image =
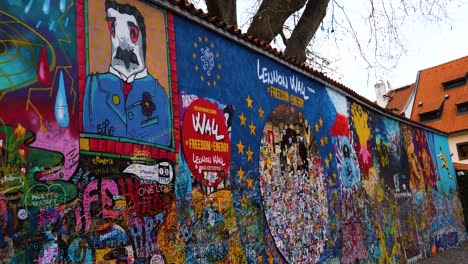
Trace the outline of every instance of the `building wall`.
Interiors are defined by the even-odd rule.
[[[468,132],[462,132],[460,133],[455,133],[448,138],[448,143],[450,148],[450,152],[453,154],[452,159],[453,162],[463,163],[464,164],[468,164],[468,160],[467,159],[463,160],[460,160],[459,157],[457,148],[457,144],[461,143],[465,143],[468,142]]]
[[[0,125],[0,246],[4,260],[14,263],[118,263],[216,263],[353,262],[358,259],[373,262],[410,262],[462,244],[466,237],[447,137],[384,116],[348,97],[267,57],[153,4],[129,0],[117,1],[126,6],[105,6],[105,1],[8,1],[0,7]],[[125,75],[119,78],[112,71]],[[138,72],[133,81],[132,71]]]

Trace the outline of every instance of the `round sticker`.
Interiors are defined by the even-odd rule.
[[[17,214],[18,214],[18,218],[21,220],[25,220],[28,216],[28,214],[27,210],[23,209],[20,209]]]
[[[215,104],[205,99],[197,99],[187,108],[184,116],[182,134],[184,154],[191,172],[204,186],[211,187],[217,186],[228,174],[230,159],[230,149],[231,149],[228,130],[222,110]]]

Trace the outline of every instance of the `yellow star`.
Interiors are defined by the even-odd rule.
[[[222,68],[221,64],[218,64],[217,68],[220,69]]]
[[[272,255],[269,255],[269,256],[268,260],[269,264],[273,264],[274,263],[274,259]]]
[[[213,81],[213,85],[216,86],[217,84],[217,82],[215,81]]]
[[[246,152],[248,159],[248,161],[253,161],[253,154],[254,154],[251,150],[249,145],[247,152],[246,150]]]
[[[327,169],[329,167],[329,163],[330,161],[327,157],[325,160],[326,165]]]
[[[315,128],[316,132],[319,132],[319,125],[317,124],[315,124]]]
[[[216,54],[216,58],[219,58],[220,56],[218,52]]]
[[[331,174],[333,175],[333,179],[335,179],[336,181],[337,174],[335,173]]]
[[[204,77],[202,75],[200,78],[201,81],[204,81]]]
[[[264,111],[261,107],[258,109],[259,117],[260,118],[264,118]]]
[[[326,135],[324,138],[325,144],[328,144],[328,137]]]
[[[218,80],[222,77],[218,74],[217,77]]]
[[[253,184],[254,180],[250,178],[248,178],[246,179],[248,188],[251,189],[253,188]]]
[[[333,180],[331,179],[328,180],[329,182],[330,187],[333,183]]]
[[[329,154],[330,160],[332,160],[333,156],[333,155],[330,151]]]
[[[242,167],[240,167],[240,168],[237,172],[239,176],[240,180],[243,180],[245,173],[242,169]]]
[[[252,135],[256,135],[256,131],[255,133],[256,127],[252,121],[251,124],[249,126],[250,130],[250,134]]]
[[[202,40],[202,39],[199,35],[198,40],[200,43]]]
[[[240,201],[241,201],[242,208],[244,208],[244,210],[247,206],[248,199],[243,195],[242,196],[242,197]]]
[[[246,100],[248,108],[252,108],[252,105],[253,101],[250,97],[250,95],[244,100]]]
[[[195,41],[194,43],[194,48],[197,48],[198,46],[198,45]]]
[[[193,59],[197,58],[197,57],[196,53],[193,53],[192,55]]]
[[[240,142],[236,144],[238,148],[238,154],[244,154],[244,146],[241,141],[241,140],[238,141]]]
[[[210,45],[211,48],[214,48],[214,44],[212,42]]]
[[[338,192],[335,188],[334,192],[334,196],[337,197],[338,197]]]
[[[322,138],[321,137],[320,142],[320,143],[323,148],[324,144],[324,139]]]
[[[323,124],[323,121],[320,116],[319,123],[322,128]]]
[[[211,86],[211,84],[208,80],[207,85],[210,86]]]
[[[204,38],[205,42],[208,42],[208,38],[206,37]]]
[[[194,67],[197,72],[199,69],[198,65],[194,65],[196,66]]]
[[[243,112],[240,116],[239,114],[240,122],[241,126],[246,126],[246,122],[247,118],[245,116]]]

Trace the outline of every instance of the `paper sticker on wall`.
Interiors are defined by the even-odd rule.
[[[227,176],[230,162],[230,145],[228,129],[221,109],[215,104],[205,99],[196,99],[187,109],[184,116],[182,132],[183,148],[187,162],[192,173],[204,186],[215,187]]]
[[[123,172],[126,173],[132,173],[138,176],[140,179],[151,182],[154,181],[158,182],[161,184],[168,184],[172,181],[173,175],[173,167],[168,161],[164,161],[154,165],[132,164],[127,167]]]

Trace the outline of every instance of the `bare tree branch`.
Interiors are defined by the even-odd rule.
[[[305,0],[263,0],[258,11],[255,15],[249,28],[247,32],[249,34],[257,37],[269,43],[281,32],[286,19],[290,16],[295,12],[299,10],[304,6],[307,1]]]
[[[206,6],[207,4],[208,13],[214,16],[221,18],[227,23],[233,25],[237,28],[237,14],[236,5],[237,1],[235,0],[205,0]]]
[[[362,60],[367,66],[369,77],[372,71],[375,76],[395,68],[401,59],[407,52],[404,37],[400,31],[411,21],[415,23],[422,21],[439,22],[446,18],[446,3],[460,0],[361,0],[361,6],[344,6],[345,0],[254,0],[255,4],[250,9],[251,16],[243,26],[251,21],[247,33],[270,43],[274,40],[272,44],[285,51],[289,56],[293,56],[327,72],[334,70],[329,55],[323,56],[316,51],[317,42],[325,42],[329,47],[332,42],[338,51],[347,39],[352,39],[357,50],[356,60]],[[223,18],[227,23],[237,25],[235,8],[236,0],[203,0],[207,5],[209,14]],[[321,30],[320,38],[315,38],[317,30]],[[325,17],[328,5],[329,16]],[[338,55],[333,60],[341,60]],[[194,3],[201,0],[189,0]],[[281,38],[282,42],[276,40]],[[349,50],[345,52],[353,52]]]
[[[309,0],[303,13],[295,28],[294,29],[292,34],[288,41],[288,45],[286,46],[285,53],[290,56],[295,57],[302,62],[306,62],[306,48],[309,43],[317,30],[321,22],[325,16],[329,0]]]

